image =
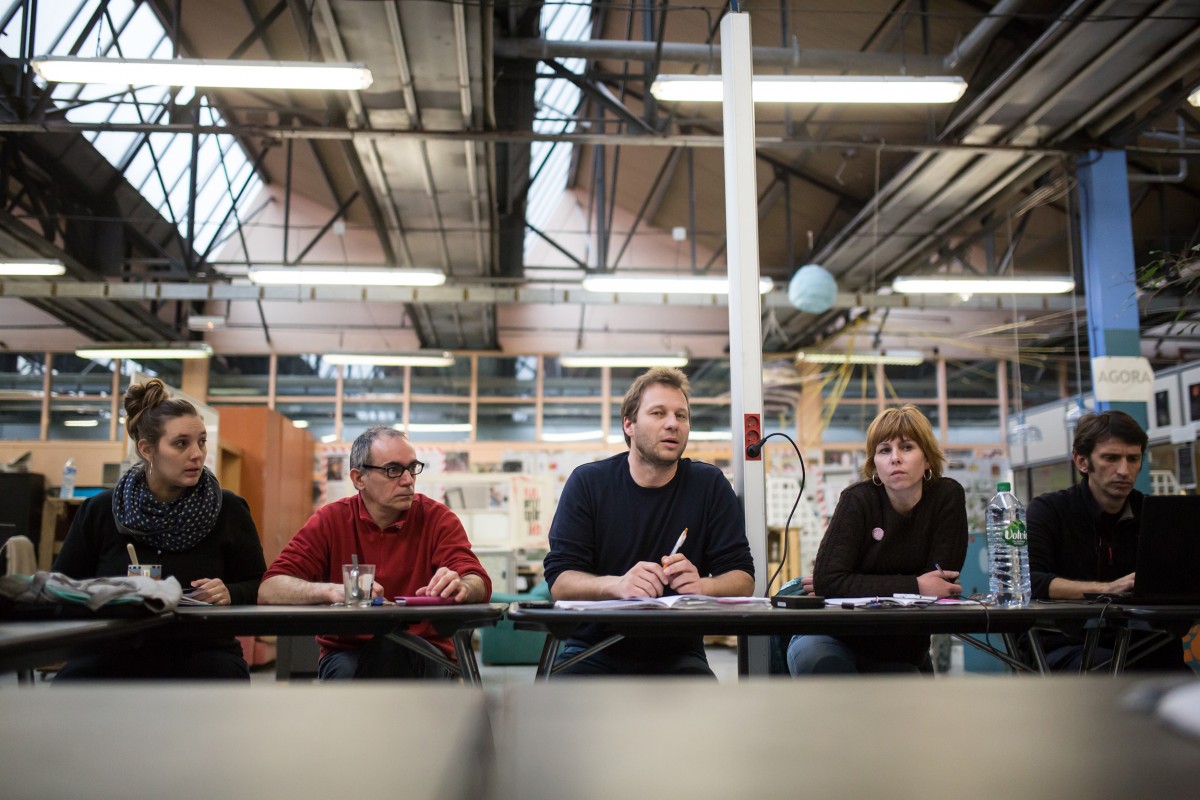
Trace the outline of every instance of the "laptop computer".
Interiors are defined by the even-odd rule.
[[[1130,601],[1145,605],[1200,605],[1200,495],[1182,496],[1147,496],[1143,503],[1140,524],[1134,589]]]

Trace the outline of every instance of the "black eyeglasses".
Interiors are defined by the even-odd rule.
[[[398,479],[402,477],[406,471],[414,477],[418,475],[422,472],[426,465],[419,461],[414,461],[407,465],[401,465],[391,464],[383,466],[378,466],[367,464],[362,464],[360,468],[364,469],[381,471],[388,479]]]

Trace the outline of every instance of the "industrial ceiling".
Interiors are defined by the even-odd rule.
[[[5,95],[0,106],[6,205],[0,217],[0,255],[63,258],[66,277],[0,283],[0,347],[12,351],[72,348],[89,342],[207,339],[220,355],[432,348],[505,352],[689,350],[696,359],[726,355],[729,319],[723,300],[595,295],[578,288],[583,273],[646,270],[725,274],[725,209],[720,106],[655,102],[647,88],[657,74],[720,72],[719,23],[729,3],[593,2],[585,42],[547,36],[554,18],[582,4],[437,0],[78,0],[73,31],[82,56],[142,5],[155,14],[180,57],[364,62],[375,76],[369,90],[332,93],[213,90],[204,93],[265,187],[224,221],[215,246],[197,247],[179,210],[167,220],[89,142],[102,129],[150,138],[158,132],[209,134],[192,102],[171,106],[161,118],[118,122],[73,119],[54,89],[30,78],[26,18],[48,3],[9,3],[4,19]],[[952,105],[758,105],[756,112],[760,271],[777,285],[763,300],[762,347],[769,365],[798,350],[917,349],[962,363],[1007,357],[1038,364],[1085,360],[1088,352],[1078,239],[1077,167],[1091,150],[1124,150],[1128,161],[1135,269],[1160,266],[1140,297],[1144,352],[1158,367],[1197,358],[1196,246],[1200,241],[1200,111],[1186,100],[1200,85],[1200,2],[865,0],[858,2],[748,2],[737,5],[751,18],[755,73],[959,75],[969,89]],[[263,261],[295,265],[349,262],[444,269],[448,284],[435,289],[348,290],[262,289],[245,281],[246,267]],[[933,272],[992,275],[1074,274],[1077,294],[1023,299],[898,298],[889,292],[893,277]],[[566,193],[540,226],[527,217],[537,142],[570,151]],[[798,311],[787,301],[786,284],[801,264],[820,263],[838,279],[838,303],[823,314]],[[534,102],[538,75],[568,80],[582,99],[576,109]],[[203,312],[227,316],[226,329],[202,334],[187,330],[187,315]]]

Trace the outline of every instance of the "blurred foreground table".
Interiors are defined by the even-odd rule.
[[[1165,728],[1151,714],[1128,709],[1129,699],[1152,685],[1127,678],[1095,677],[1012,678],[1004,677],[938,679],[917,677],[764,679],[723,686],[699,679],[621,680],[574,678],[509,689],[495,715],[498,772],[494,797],[503,800],[534,798],[598,798],[640,797],[733,798],[917,798],[923,800],[1074,798],[1125,800],[1131,797],[1195,799],[1200,743]]]
[[[206,684],[105,684],[0,692],[0,715],[8,722],[0,732],[0,772],[5,798],[86,798],[170,797],[176,800],[247,797],[331,800],[335,798],[397,797],[437,800],[481,797],[484,769],[491,759],[491,738],[483,694],[450,686],[410,685],[388,682],[358,684],[262,687]]]

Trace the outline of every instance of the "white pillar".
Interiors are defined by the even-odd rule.
[[[748,540],[755,565],[755,594],[765,593],[768,567],[763,460],[745,460],[744,419],[747,413],[762,416],[761,299],[759,292],[759,256],[754,117],[752,90],[752,51],[749,14],[729,13],[720,22],[723,93],[724,152],[729,295],[730,363],[734,488],[742,502]],[[766,637],[750,638],[747,652],[740,657],[752,674],[766,674],[769,661]]]

